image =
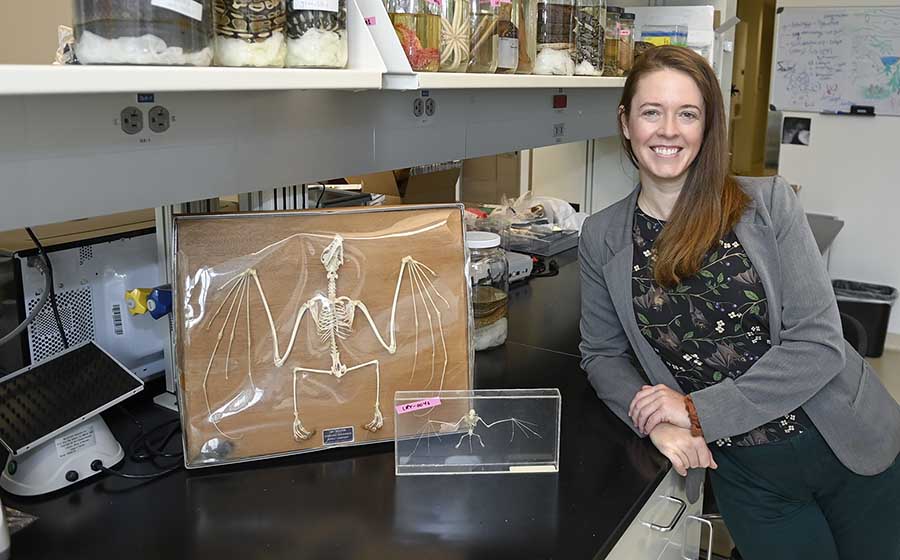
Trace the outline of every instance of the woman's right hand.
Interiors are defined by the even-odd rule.
[[[682,476],[686,476],[688,468],[717,468],[711,452],[703,438],[691,436],[690,430],[665,423],[659,423],[650,433],[649,437],[655,446],[672,464],[678,474]]]

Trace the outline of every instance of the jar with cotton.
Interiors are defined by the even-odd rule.
[[[573,75],[575,71],[575,65],[573,55],[575,51],[573,27],[574,23],[573,17],[574,5],[574,0],[539,0],[537,7],[537,55],[533,71],[535,74],[552,75]]]
[[[286,66],[293,67],[320,68],[345,68],[348,58],[347,7],[346,0],[288,0],[287,11],[287,49]]]
[[[606,22],[606,10],[604,0],[577,0],[574,16],[574,28],[576,52],[575,60],[576,66],[575,71],[576,75],[597,76],[603,75],[604,65],[604,45]]]
[[[75,54],[80,64],[112,64],[209,66],[213,60],[214,48],[213,42],[214,32],[212,0],[73,0]]]
[[[286,5],[284,0],[215,0],[216,40],[215,63],[220,66],[245,67],[284,67],[286,53],[286,39],[285,35],[286,17]]]

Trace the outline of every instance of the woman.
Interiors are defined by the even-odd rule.
[[[729,177],[724,104],[714,72],[702,57],[683,47],[662,47],[650,50],[637,60],[624,88],[619,113],[622,145],[639,172],[641,184],[626,198],[586,220],[579,249],[582,274],[582,366],[600,398],[638,433],[648,436],[682,476],[690,469],[709,467],[718,506],[743,556],[749,560],[899,559],[900,548],[900,408],[857,353],[844,342],[833,289],[804,214],[791,188],[781,179]]]

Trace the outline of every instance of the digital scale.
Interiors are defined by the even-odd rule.
[[[11,452],[0,479],[0,488],[19,496],[36,496],[57,490],[97,474],[90,466],[93,461],[100,460],[103,466],[110,467],[124,458],[124,451],[99,414],[144,389],[142,380],[92,341],[86,341],[68,349],[46,361],[29,366],[0,379],[0,443]]]

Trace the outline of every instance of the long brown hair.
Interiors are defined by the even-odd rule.
[[[624,87],[619,110],[619,125],[620,139],[624,150],[635,167],[640,167],[630,142],[624,135],[621,119],[629,116],[633,97],[642,78],[650,73],[665,69],[680,71],[689,76],[698,86],[704,102],[705,123],[703,140],[699,152],[690,166],[685,182],[669,218],[654,245],[656,259],[653,267],[654,277],[659,286],[671,288],[683,279],[697,273],[708,250],[738,222],[750,199],[730,174],[726,137],[726,121],[723,100],[715,73],[706,60],[692,50],[683,47],[664,46],[649,49],[636,60]]]

